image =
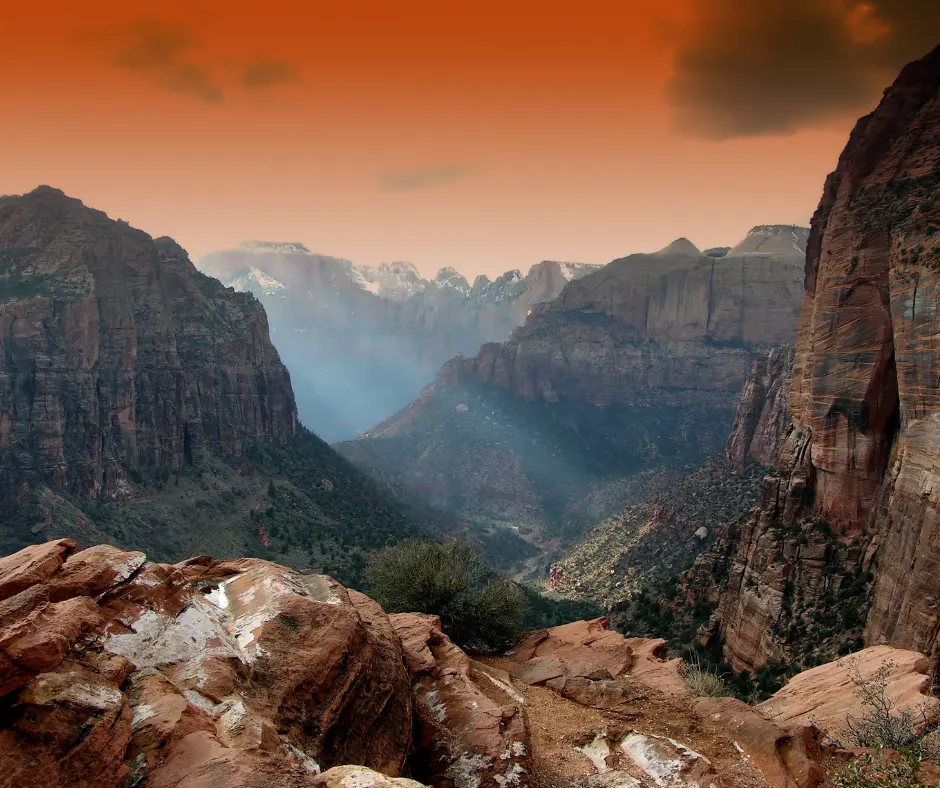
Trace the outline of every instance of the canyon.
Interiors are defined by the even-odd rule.
[[[154,238],[47,186],[24,195],[0,198],[0,511],[2,548],[12,549],[53,537],[72,537],[85,546],[108,538],[129,547],[143,547],[161,558],[179,560],[201,545],[219,555],[270,554],[296,566],[325,568],[348,579],[362,570],[367,552],[392,540],[422,533],[426,519],[299,425],[290,376],[271,340],[265,311],[252,294],[235,292],[195,269],[184,250],[169,238]]]
[[[390,416],[413,399],[447,360],[457,355],[475,353],[484,342],[504,340],[536,304],[554,299],[568,282],[601,268],[595,265],[546,261],[533,265],[525,276],[518,270],[509,271],[492,281],[482,274],[471,284],[453,268],[442,268],[432,280],[424,279],[410,263],[387,263],[376,267],[356,266],[344,259],[314,254],[302,245],[250,242],[237,249],[212,253],[197,260],[198,268],[236,290],[253,293],[265,307],[277,347],[291,371],[301,419],[306,426],[329,442],[353,438]]]
[[[796,333],[807,230],[788,226],[760,226],[720,258],[702,254],[685,238],[654,254],[631,255],[568,284],[555,300],[534,307],[524,323],[505,342],[485,344],[474,357],[456,357],[443,366],[434,383],[397,415],[337,449],[354,461],[392,480],[399,490],[456,512],[493,559],[527,560],[562,540],[576,538],[585,526],[614,513],[645,489],[641,481],[634,490],[630,480],[657,469],[692,469],[720,450],[732,425],[736,398],[755,360]]]

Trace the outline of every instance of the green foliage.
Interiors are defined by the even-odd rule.
[[[533,630],[550,628],[575,621],[596,618],[603,615],[603,611],[596,605],[592,603],[566,599],[557,599],[545,596],[529,586],[521,586],[528,604],[522,623],[524,630]]]
[[[694,654],[691,660],[683,662],[681,670],[683,677],[694,695],[698,697],[725,697],[731,694],[727,684],[722,676],[702,663],[698,655]]]
[[[384,550],[374,556],[368,575],[371,582],[370,594],[389,612],[420,612],[440,616],[443,629],[457,644],[473,652],[497,652],[510,647],[521,637],[526,598],[521,589],[506,576],[500,575],[487,568],[469,546],[459,540],[453,540],[445,544],[429,541],[412,539]]]
[[[828,782],[835,788],[924,788],[925,784],[920,778],[920,764],[917,758],[909,753],[902,753],[898,757],[888,758],[882,753],[870,753],[861,757],[855,758],[829,775]]]

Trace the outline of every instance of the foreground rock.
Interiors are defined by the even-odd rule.
[[[681,659],[666,660],[666,642],[660,639],[626,638],[609,628],[608,618],[590,619],[530,633],[509,654],[513,664],[509,671],[510,675],[527,684],[548,686],[560,694],[585,706],[625,711],[643,694],[642,686],[667,694],[683,696],[688,694],[688,688],[680,673]]]
[[[411,746],[411,690],[399,640],[384,612],[373,601],[322,576],[304,576],[262,560],[213,561],[205,557],[176,565],[147,563],[144,556],[104,545],[79,553],[68,539],[24,550],[0,562],[0,690],[6,710],[0,730],[0,786],[119,786],[127,780],[157,788],[211,786],[309,786],[322,768],[355,763],[397,777]]]
[[[525,784],[529,770],[529,737],[520,696],[511,689],[509,677],[472,661],[442,633],[439,618],[418,614],[398,614],[390,618],[401,639],[414,690],[416,738],[411,763],[414,774],[431,786],[494,788]]]
[[[768,700],[758,706],[757,710],[768,719],[781,724],[806,724],[812,722],[836,739],[845,729],[847,718],[861,720],[869,710],[859,694],[860,685],[865,685],[883,694],[895,714],[905,711],[923,719],[924,726],[940,719],[940,701],[931,695],[931,679],[929,673],[929,660],[920,653],[883,646],[868,648],[839,660],[800,673]]]

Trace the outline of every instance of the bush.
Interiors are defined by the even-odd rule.
[[[893,663],[885,662],[868,680],[862,676],[855,661],[848,657],[847,663],[850,676],[856,688],[856,693],[863,705],[864,711],[860,717],[846,716],[844,729],[835,737],[831,737],[838,746],[877,749],[889,749],[911,753],[918,760],[935,757],[933,736],[926,735],[928,720],[926,705],[916,710],[899,708],[888,696],[887,689]]]
[[[374,557],[368,573],[372,596],[389,612],[419,612],[440,616],[443,631],[456,643],[470,651],[493,653],[504,650],[518,641],[522,633],[521,623],[526,607],[525,597],[520,588],[507,577],[497,574],[484,565],[479,557],[463,542],[454,540],[442,545],[436,542],[412,539],[381,551]]]
[[[709,670],[702,665],[697,655],[693,655],[692,661],[683,662],[681,669],[682,675],[694,695],[700,697],[725,697],[731,694],[727,684],[721,676]]]
[[[924,788],[924,784],[920,778],[920,766],[917,758],[909,754],[889,758],[880,753],[870,754],[857,758],[837,769],[829,776],[829,783],[835,788]]]

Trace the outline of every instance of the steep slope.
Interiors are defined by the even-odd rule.
[[[604,495],[598,490],[646,469],[695,466],[719,451],[732,424],[736,397],[753,363],[770,348],[792,337],[796,327],[803,256],[798,249],[752,252],[716,259],[703,255],[684,238],[659,253],[627,257],[568,285],[554,301],[535,307],[525,323],[505,343],[484,345],[475,358],[454,358],[412,405],[340,450],[358,462],[380,470],[409,490],[457,510],[483,538],[504,538],[521,552],[518,537],[543,544],[554,537],[572,538],[586,523],[578,518],[578,502],[589,494],[608,505],[602,516],[613,514],[632,500]]]
[[[296,566],[331,566],[346,578],[364,563],[362,552],[416,532],[419,519],[314,436],[299,428],[289,375],[270,340],[264,310],[252,295],[234,292],[196,270],[182,249],[169,239],[152,237],[45,186],[21,197],[0,197],[0,510],[2,545],[15,547],[56,534],[92,543],[103,533],[123,544],[148,548],[158,557],[178,560],[200,545],[219,554],[277,553]]]
[[[709,638],[722,644],[725,656],[737,669],[751,669],[776,661],[823,660],[848,637],[863,632],[867,644],[890,643],[936,655],[940,620],[935,601],[940,591],[936,569],[940,556],[934,535],[940,521],[937,478],[940,459],[940,389],[937,382],[940,237],[940,48],[904,69],[875,112],[860,120],[828,182],[813,221],[806,263],[805,291],[789,399],[791,420],[776,462],[776,475],[767,479],[760,509],[746,526],[730,530],[713,551],[700,559],[684,583],[690,597],[721,594],[718,611],[709,628]]]
[[[198,262],[200,269],[239,291],[251,292],[266,306],[275,343],[291,373],[302,422],[329,440],[349,439],[386,418],[413,399],[447,359],[459,354],[473,353],[485,342],[502,340],[523,321],[532,305],[555,298],[567,283],[599,267],[548,261],[534,265],[526,276],[512,270],[492,282],[481,276],[472,286],[455,270],[444,267],[433,280],[426,280],[408,263],[391,263],[372,268],[309,252],[303,245],[252,242],[239,249],[210,254]]]

